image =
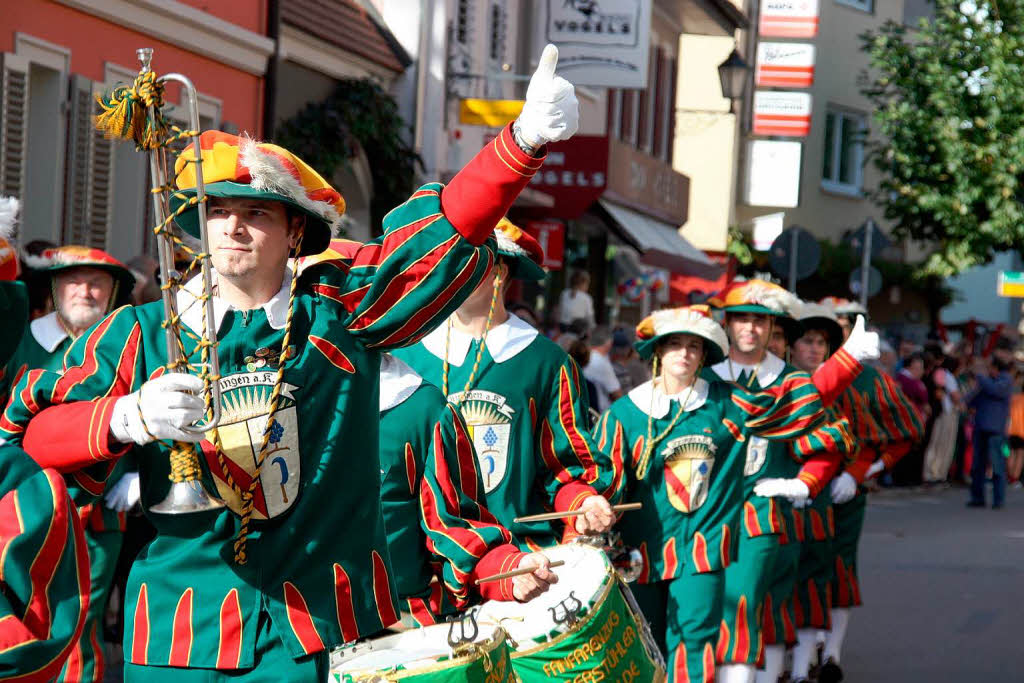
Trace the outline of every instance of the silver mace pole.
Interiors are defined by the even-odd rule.
[[[861,270],[861,283],[860,302],[865,311],[867,310],[868,296],[869,278],[871,263],[871,257],[872,239],[874,228],[874,223],[873,219],[869,217],[866,222],[865,227],[865,235],[863,247]]]

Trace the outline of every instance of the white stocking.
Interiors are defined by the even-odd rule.
[[[756,676],[756,683],[777,683],[782,673],[784,664],[785,652],[785,645],[767,645],[764,649],[764,660],[765,666],[764,670],[757,671]]]
[[[808,677],[812,658],[816,650],[816,636],[815,629],[800,629],[798,632],[798,642],[793,649],[793,655],[792,680],[797,681]]]
[[[756,670],[753,665],[745,664],[729,664],[716,667],[716,683],[755,683],[755,676]]]
[[[830,658],[839,663],[842,648],[850,618],[850,608],[834,608],[831,613],[832,627],[827,636],[823,655],[826,660]]]

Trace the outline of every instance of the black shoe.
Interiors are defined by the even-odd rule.
[[[829,658],[822,666],[818,674],[818,683],[840,683],[844,678],[842,670],[833,658]]]
[[[971,508],[982,508],[986,507],[984,501],[979,501],[971,500],[966,503],[966,507]]]

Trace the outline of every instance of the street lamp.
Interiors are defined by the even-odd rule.
[[[729,98],[732,103],[742,98],[747,82],[747,77],[750,67],[743,59],[735,48],[727,59],[718,66],[718,70],[723,97]]]

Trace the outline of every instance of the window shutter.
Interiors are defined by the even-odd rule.
[[[113,142],[96,129],[93,122],[100,109],[93,95],[99,90],[90,80],[76,74],[71,76],[64,213],[63,239],[65,244],[80,244],[106,250],[112,216]]]
[[[28,109],[29,97],[28,60],[24,57],[4,52],[0,57],[0,195],[13,196],[23,200],[26,178],[27,150],[29,113]]]

